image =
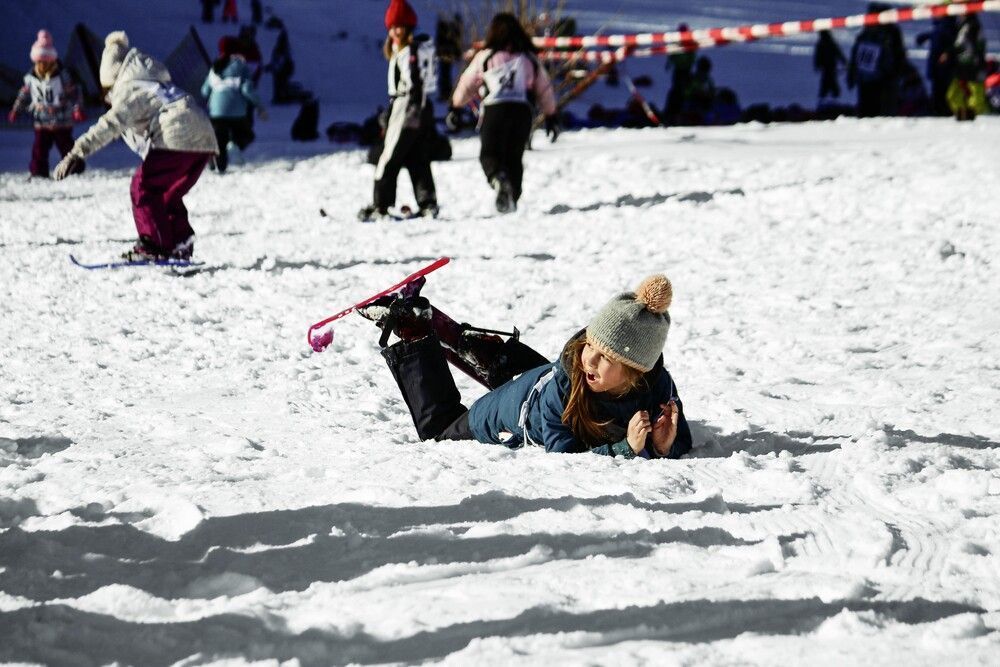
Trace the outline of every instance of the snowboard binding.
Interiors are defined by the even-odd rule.
[[[426,283],[426,277],[421,276],[406,284],[399,292],[385,295],[357,310],[362,316],[374,322],[382,331],[379,342],[381,348],[387,348],[390,335],[395,334],[401,341],[410,342],[432,335],[438,339],[450,363],[489,389],[495,389],[524,371],[548,363],[546,359],[519,340],[520,334],[516,327],[510,333],[457,322],[432,305],[420,292]]]

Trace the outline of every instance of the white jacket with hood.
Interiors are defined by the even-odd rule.
[[[84,159],[121,136],[143,159],[151,148],[190,152],[218,153],[218,145],[209,118],[192,96],[175,86],[166,67],[162,63],[134,48],[130,50],[127,35],[119,30],[107,36],[100,66],[100,84],[109,90],[107,97],[111,107],[90,129],[76,140],[71,155]]]

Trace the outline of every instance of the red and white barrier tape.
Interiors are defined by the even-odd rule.
[[[688,31],[678,31],[624,35],[558,37],[537,37],[533,39],[535,45],[542,48],[636,47],[654,45],[687,45],[683,50],[693,50],[701,46],[713,46],[733,42],[751,41],[765,37],[784,36],[832,29],[860,27],[870,25],[887,24],[1000,10],[1000,0],[983,0],[974,2],[892,9],[877,13],[779,23],[759,24]],[[633,55],[642,55],[641,50],[635,50]],[[573,59],[569,57],[553,59]],[[600,57],[593,60],[603,61]]]

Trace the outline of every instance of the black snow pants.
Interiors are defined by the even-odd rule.
[[[532,111],[529,105],[517,102],[505,102],[485,106],[480,131],[481,144],[480,163],[487,179],[491,184],[494,178],[501,174],[505,175],[512,186],[515,202],[520,199],[522,191],[523,169],[523,154],[530,136],[532,121]]]
[[[474,440],[469,424],[469,410],[463,405],[442,346],[435,334],[411,341],[402,340],[382,350],[383,355],[410,412],[419,438],[423,440]],[[518,341],[509,341],[508,354],[504,357],[511,377],[548,362],[539,353]]]
[[[376,172],[377,176],[374,184],[373,203],[376,208],[382,210],[394,206],[396,202],[396,190],[399,173],[404,166],[409,173],[418,208],[437,206],[435,186],[431,169],[431,146],[434,127],[434,114],[432,105],[428,102],[421,111],[419,127],[413,128],[402,128],[398,133],[398,138],[393,142],[387,141]],[[402,104],[403,100],[396,100],[393,104]],[[395,115],[390,122],[398,122]],[[387,138],[392,133],[387,131]]]

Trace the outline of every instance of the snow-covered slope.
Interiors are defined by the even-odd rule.
[[[357,152],[251,165],[220,178],[208,173],[188,198],[204,269],[184,278],[159,269],[84,273],[66,255],[105,259],[131,238],[127,171],[96,171],[58,183],[0,177],[0,659],[58,664],[154,664],[297,659],[303,664],[439,661],[449,664],[858,664],[991,664],[1000,650],[1000,428],[991,412],[1000,399],[996,207],[984,195],[1000,175],[997,119],[973,122],[886,120],[785,126],[574,133],[529,154],[523,210],[509,217],[493,217],[472,140],[458,142],[456,161],[435,165],[444,217],[435,221],[364,225],[351,220],[370,188],[371,172]],[[340,321],[332,348],[314,355],[304,341],[307,326],[445,254],[454,261],[433,275],[424,293],[459,320],[523,330],[525,340],[549,356],[609,297],[656,270],[670,275],[676,294],[666,358],[696,432],[696,450],[685,461],[633,462],[459,443],[420,443],[376,346],[377,330],[358,316]],[[470,401],[480,390],[462,378],[459,386]]]

